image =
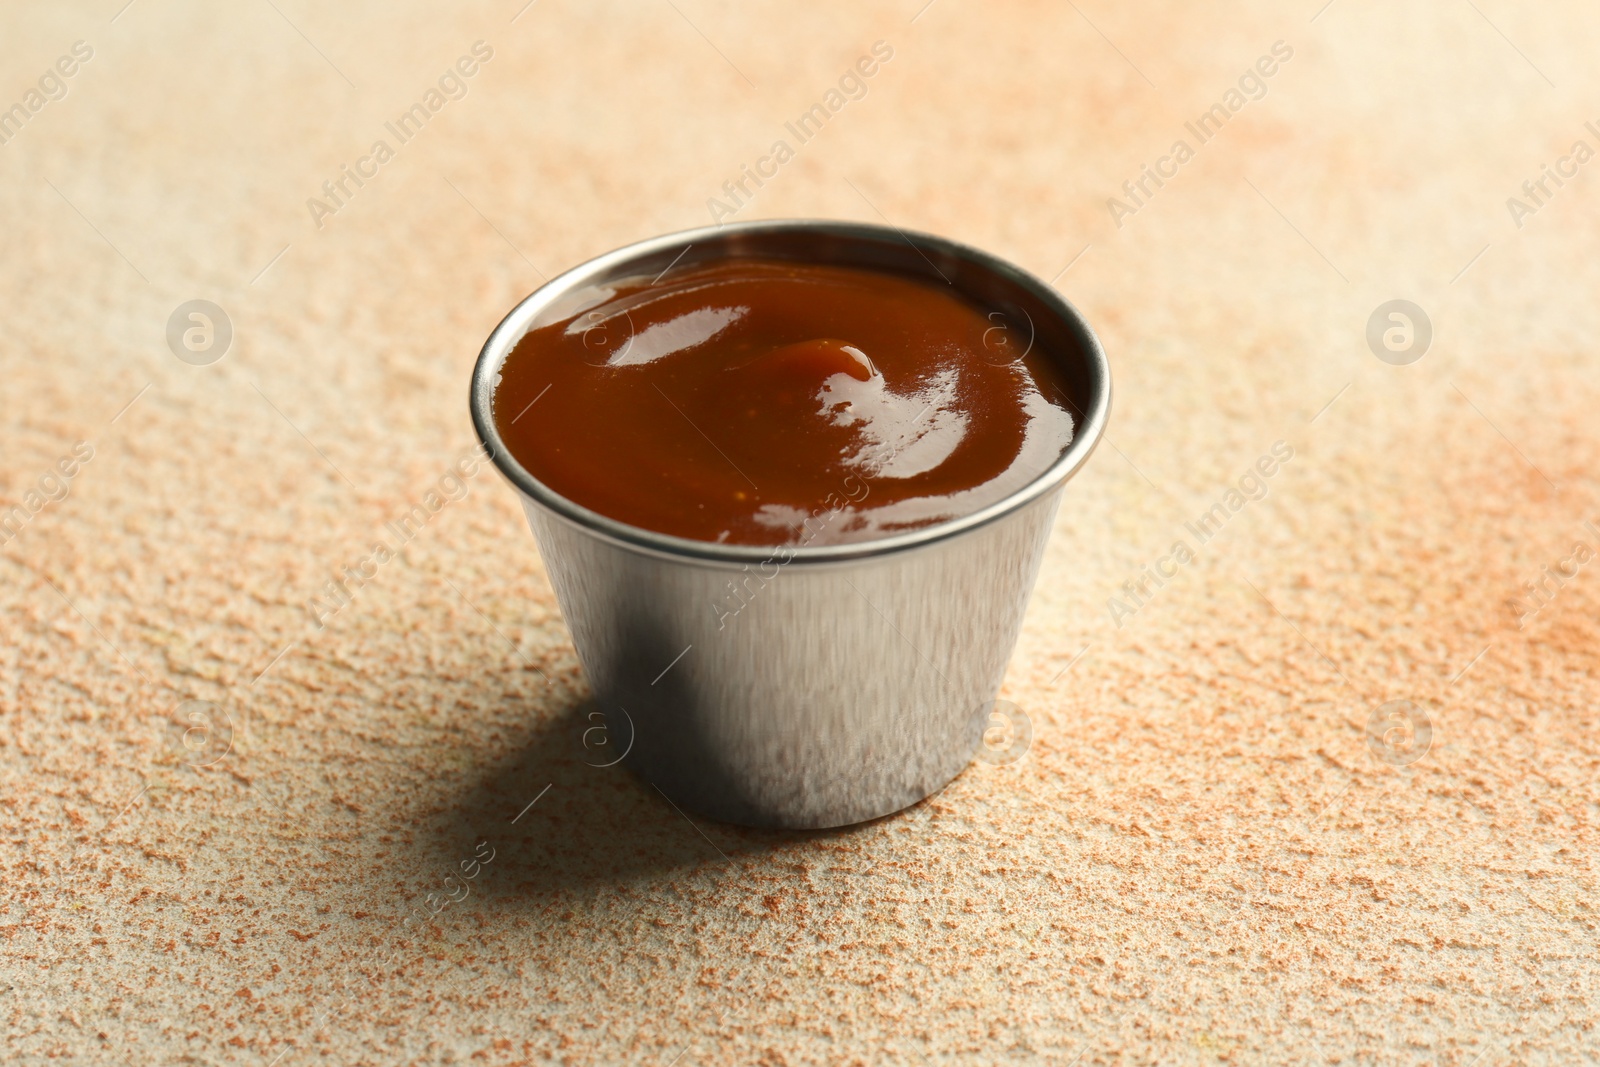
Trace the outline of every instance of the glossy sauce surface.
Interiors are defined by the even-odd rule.
[[[1075,431],[1064,386],[1043,352],[1031,350],[1030,324],[972,304],[941,282],[876,271],[774,260],[732,259],[581,292],[528,333],[506,357],[494,392],[493,418],[512,455],[544,485],[580,505],[624,523],[683,538],[740,544],[810,546],[872,539],[970,514],[1025,486],[1059,458]]]

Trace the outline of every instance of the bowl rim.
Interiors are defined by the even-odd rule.
[[[470,380],[469,406],[476,433],[498,470],[523,496],[582,529],[615,544],[669,558],[736,565],[768,562],[782,555],[784,564],[817,564],[873,557],[910,550],[961,535],[1018,511],[1059,487],[1085,463],[1102,437],[1110,414],[1111,384],[1108,360],[1098,338],[1078,309],[1048,283],[1009,262],[974,247],[935,235],[861,222],[817,219],[776,219],[700,227],[633,242],[586,261],[545,282],[516,305],[491,332],[481,349]],[[1078,346],[1088,374],[1089,388],[1084,411],[1077,411],[1073,439],[1057,461],[1025,485],[985,507],[951,519],[873,539],[815,546],[730,544],[684,538],[625,523],[585,507],[547,487],[517,461],[501,437],[493,417],[493,396],[503,362],[542,312],[582,287],[627,276],[627,265],[698,244],[800,232],[900,249],[907,245],[929,264],[928,251],[958,259],[1018,285],[1056,314]]]

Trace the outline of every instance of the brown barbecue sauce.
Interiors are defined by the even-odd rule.
[[[732,259],[587,291],[560,317],[531,330],[506,357],[494,394],[493,417],[511,453],[536,479],[569,500],[624,523],[683,538],[750,545],[819,545],[872,539],[970,514],[1019,490],[1053,464],[1070,442],[1075,427],[1065,402],[1067,389],[1044,351],[1032,350],[1029,324],[971,303],[945,283],[872,270],[763,259]]]

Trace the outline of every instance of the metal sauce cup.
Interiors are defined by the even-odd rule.
[[[518,492],[596,699],[627,762],[678,805],[723,821],[763,827],[825,828],[886,816],[935,793],[964,769],[977,750],[1016,639],[1064,483],[1086,461],[1102,434],[1110,403],[1109,368],[1102,347],[1082,316],[1050,286],[1003,260],[946,239],[857,223],[795,220],[708,227],[634,243],[569,270],[524,299],[490,334],[474,370],[469,404],[477,431],[497,466]],[[506,355],[531,328],[566,318],[601,298],[605,285],[732,257],[755,256],[888,270],[949,284],[990,312],[1000,359],[1035,349],[1056,361],[1073,393],[1075,439],[1054,464],[1025,487],[982,510],[928,527],[863,542],[785,549],[687,540],[620,523],[554,493],[522,467],[506,447],[493,418],[492,397]]]

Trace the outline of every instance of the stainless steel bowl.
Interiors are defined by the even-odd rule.
[[[710,227],[646,240],[600,256],[552,280],[521,302],[488,337],[474,371],[469,402],[476,429],[498,468],[518,491],[595,697],[616,732],[632,733],[627,762],[679,805],[724,821],[766,827],[819,828],[853,823],[896,812],[941,789],[967,765],[977,749],[1016,638],[1064,484],[1095,449],[1109,413],[1110,381],[1106,355],[1084,318],[1051,287],[1007,262],[947,239],[857,223],[795,220]],[[1011,496],[961,518],[875,540],[787,549],[687,540],[620,523],[554,493],[523,468],[506,447],[493,418],[493,394],[504,358],[529,329],[570,316],[597,287],[716,260],[753,256],[883,269],[949,283],[1058,365],[1074,395],[1075,438],[1053,466]],[[744,590],[741,610],[728,612],[733,584]]]

